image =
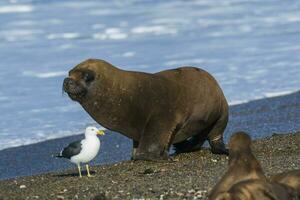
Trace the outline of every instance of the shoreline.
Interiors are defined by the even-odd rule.
[[[94,177],[90,178],[86,177],[85,171],[83,171],[84,178],[78,178],[76,166],[69,170],[11,179],[0,181],[0,200],[24,198],[22,199],[93,199],[97,194],[100,199],[202,199],[206,199],[207,193],[225,172],[227,168],[228,157],[223,155],[214,155],[207,148],[197,152],[181,154],[174,156],[175,162],[165,162],[125,161],[115,164],[109,164],[90,167]],[[267,176],[289,170],[299,169],[300,163],[300,132],[292,134],[274,135],[270,137],[253,141],[252,149],[254,154],[260,162]]]
[[[270,98],[274,98],[281,97],[293,94],[299,92],[299,89],[295,90],[289,91],[275,92],[266,93],[265,96],[260,97],[252,99],[253,100],[244,100],[229,102],[228,103],[230,107],[237,106],[244,104],[246,104],[254,101],[258,101]],[[54,138],[50,137],[45,139],[37,140],[36,140],[31,143],[27,143],[20,145],[7,147],[3,149],[2,150],[0,146],[0,151],[13,148],[17,148],[25,146],[32,145],[49,141],[54,140],[66,138],[74,136],[78,136],[82,134],[79,132],[78,132],[73,135],[65,135],[61,137]],[[101,129],[105,131],[107,131],[107,129],[103,127]],[[97,125],[96,121],[95,124]],[[82,110],[83,112],[85,111],[83,110]],[[83,132],[82,130],[81,132]]]
[[[264,138],[274,134],[289,133],[294,133],[300,130],[300,92],[287,95],[257,100],[242,104],[230,106],[230,117],[229,122],[224,134],[225,141],[226,143],[233,132],[242,130],[249,133],[253,139]],[[83,135],[75,135],[62,138],[48,140],[34,144],[17,147],[8,148],[0,151],[0,180],[18,177],[27,176],[70,169],[75,167],[67,161],[59,160],[52,158],[52,155],[59,152],[61,148],[73,141],[83,138]],[[111,164],[130,159],[132,145],[130,140],[120,134],[106,130],[106,135],[100,138],[101,142],[101,147],[99,155],[91,164],[96,165]]]
[[[249,100],[247,100],[233,101],[232,103],[228,102],[229,106],[231,107],[249,103],[254,101],[258,101],[270,98],[274,98],[281,97],[289,95],[296,93],[300,91],[299,89],[290,91],[274,92],[270,92],[265,94],[265,96],[260,97]],[[61,137],[44,139],[40,140],[37,140],[31,143],[27,143],[22,145],[15,146],[11,146],[3,149],[0,148],[0,151],[13,148],[17,148],[25,146],[32,145],[36,144],[53,140],[61,139],[70,137],[75,136],[82,135],[79,133],[74,134],[76,135],[65,135]],[[106,131],[107,129],[103,127],[102,126],[102,130]]]

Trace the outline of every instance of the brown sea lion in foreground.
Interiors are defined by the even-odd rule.
[[[291,194],[295,197],[298,197],[300,200],[300,169],[296,170],[294,170],[277,174],[271,176],[270,180],[273,182],[274,182],[285,185],[293,189],[293,194]]]
[[[220,194],[213,200],[289,200],[293,198],[290,194],[290,188],[280,184],[268,182],[269,181],[258,179],[250,179],[252,180],[241,181],[234,185],[226,192]]]
[[[248,134],[241,132],[237,132],[231,136],[229,144],[229,166],[227,171],[225,174],[212,190],[209,195],[209,200],[289,200],[298,195],[296,191],[300,188],[299,180],[300,174],[300,170],[293,171],[276,175],[269,180],[265,176],[259,162],[252,153],[251,146],[251,139]]]
[[[214,200],[222,193],[226,192],[234,185],[242,181],[254,179],[258,179],[266,181],[267,180],[260,165],[258,161],[252,153],[251,146],[251,139],[249,135],[243,132],[237,132],[231,136],[229,143],[229,164],[228,169],[225,174],[220,180],[214,187],[209,194],[209,198]]]
[[[89,59],[79,64],[69,71],[69,76],[64,80],[63,88],[68,94],[71,99],[79,102],[86,111],[90,114],[93,119],[106,128],[120,133],[132,139],[134,148],[133,153],[133,159],[151,160],[164,159],[168,159],[168,151],[172,143],[178,151],[191,151],[196,146],[208,139],[213,153],[222,154],[228,153],[223,142],[223,133],[228,121],[228,105],[221,89],[215,79],[208,73],[202,69],[191,67],[183,67],[159,72],[154,74],[121,70],[103,60]]]

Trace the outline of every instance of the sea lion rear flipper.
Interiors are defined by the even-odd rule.
[[[209,132],[208,135],[208,140],[211,147],[211,152],[215,154],[222,154],[229,155],[229,153],[228,149],[226,149],[223,139],[223,133],[227,125],[228,120],[228,116],[227,111],[213,126]]]
[[[202,146],[206,139],[207,138],[203,136],[206,134],[200,133],[196,135],[191,137],[191,138],[178,143],[173,144],[173,149],[174,147],[175,154],[186,153],[192,152],[200,150]]]

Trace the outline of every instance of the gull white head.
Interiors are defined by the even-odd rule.
[[[86,128],[85,133],[85,137],[87,137],[99,135],[105,135],[104,131],[103,130],[99,130],[95,127],[90,126]]]

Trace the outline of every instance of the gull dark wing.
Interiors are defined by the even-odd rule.
[[[80,141],[76,141],[71,143],[66,147],[64,148],[62,152],[61,152],[59,157],[62,157],[70,159],[71,157],[76,155],[80,153],[82,148],[81,147],[82,143],[81,145],[81,139]]]

